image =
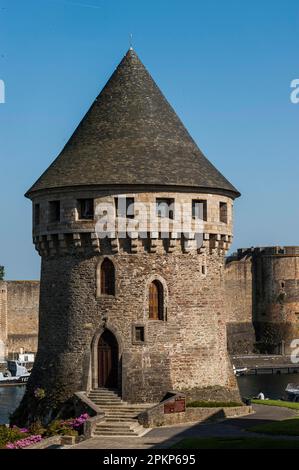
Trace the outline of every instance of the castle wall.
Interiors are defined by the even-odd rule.
[[[4,342],[5,356],[9,358],[15,358],[22,348],[24,352],[37,352],[38,326],[39,289],[39,281],[0,281],[0,339]]]
[[[227,307],[227,327],[228,349],[229,353],[233,355],[242,354],[248,354],[253,353],[255,341],[255,333],[253,325],[253,290],[252,261],[251,257],[245,257],[238,261],[234,260],[227,263],[225,267],[225,291]]]

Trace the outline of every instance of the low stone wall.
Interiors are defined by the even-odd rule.
[[[187,403],[195,401],[202,401],[206,402],[211,401],[215,402],[215,401],[224,403],[229,402],[235,402],[239,403],[241,400],[240,393],[238,387],[230,388],[224,387],[217,385],[201,388],[194,388],[190,390],[186,389],[181,391],[180,394],[185,394]],[[232,363],[231,368],[233,369]]]
[[[252,406],[221,407],[186,407],[185,411],[168,413],[164,412],[166,404],[174,400],[175,397],[180,399],[185,397],[182,394],[173,395],[166,400],[138,415],[138,422],[145,427],[152,427],[163,426],[194,422],[199,423],[222,420],[226,418],[247,415],[252,413]]]
[[[53,436],[46,438],[39,442],[30,446],[24,448],[24,450],[31,449],[43,449],[47,448],[51,446],[59,446],[61,443],[61,437],[63,436],[60,436],[56,435],[58,436]]]

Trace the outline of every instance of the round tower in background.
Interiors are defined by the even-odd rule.
[[[35,246],[42,258],[40,304],[39,343],[35,365],[23,400],[15,415],[20,423],[38,418],[46,421],[54,417],[74,392],[102,387],[117,388],[127,403],[158,402],[168,390],[183,390],[197,398],[230,399],[239,395],[226,348],[226,321],[224,297],[224,258],[232,239],[233,200],[240,194],[203,155],[133,50],[129,50],[95,101],[58,157],[27,193],[33,204],[33,235]],[[101,237],[98,226],[104,203],[123,224],[121,230],[107,232],[109,236]],[[191,231],[178,231],[175,223],[181,210],[191,218]],[[203,227],[201,241],[192,230],[199,218]],[[42,400],[35,399],[35,388],[42,388],[46,394]],[[154,214],[154,227],[148,223]],[[168,228],[163,227],[166,218],[169,223]]]
[[[253,308],[253,319],[256,335],[257,347],[261,353],[288,354],[292,354],[297,343],[292,345],[293,340],[299,339],[299,247],[295,246],[287,246],[285,247],[275,246],[271,247],[255,248],[252,253],[253,265],[253,297],[254,301]]]

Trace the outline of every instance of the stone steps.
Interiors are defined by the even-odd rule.
[[[124,403],[123,403],[119,405],[104,405],[100,408],[108,412],[116,411],[117,412],[127,411],[130,412],[141,412],[147,409],[149,407],[133,407]]]
[[[105,421],[111,423],[109,422],[113,423],[126,422],[128,421],[128,417],[105,417]],[[137,418],[132,418],[135,419]]]
[[[98,423],[93,434],[96,436],[140,436],[149,431],[138,423],[137,415],[152,405],[140,404],[135,405],[123,402],[117,391],[109,389],[98,388],[98,389],[93,390],[88,394],[88,398],[100,408],[105,414],[105,420]]]
[[[105,399],[94,399],[91,397],[89,397],[94,403],[100,406],[100,405],[105,406],[106,406],[108,401],[109,405],[114,405],[119,406],[124,404],[120,401],[118,401],[111,399],[103,400]]]
[[[127,412],[129,411],[119,412],[107,412],[107,410],[101,410],[104,411],[105,415],[109,417],[122,416],[133,417],[137,416],[140,412],[141,411]]]
[[[98,436],[103,436],[107,435],[112,436],[138,436],[144,433],[144,428],[137,422],[126,422],[120,423],[122,422],[115,423],[107,422],[99,423],[96,427],[94,434]]]

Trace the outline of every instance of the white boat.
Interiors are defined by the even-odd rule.
[[[4,372],[0,372],[0,386],[16,385],[20,385],[25,384],[29,380],[30,373],[24,365],[24,364],[18,361],[8,361],[7,366],[7,370]]]
[[[244,375],[247,372],[248,368],[246,367],[240,368],[236,368],[233,364],[233,371],[236,376]]]

